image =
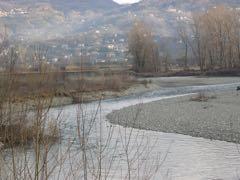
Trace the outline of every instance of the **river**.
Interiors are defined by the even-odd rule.
[[[53,154],[61,154],[56,157],[66,156],[61,166],[56,168],[54,173],[51,175],[51,179],[83,179],[83,173],[84,165],[81,163],[83,158],[83,149],[86,153],[87,171],[88,179],[97,179],[100,173],[102,179],[127,179],[129,170],[131,179],[147,179],[166,180],[170,179],[175,180],[198,180],[219,179],[230,180],[239,179],[240,175],[240,153],[236,144],[225,142],[193,137],[177,134],[172,134],[134,129],[110,124],[105,116],[115,110],[134,105],[170,98],[187,95],[201,91],[219,91],[234,90],[240,83],[233,84],[197,86],[190,86],[174,88],[168,88],[131,96],[83,104],[70,105],[51,109],[50,115],[53,119],[61,112],[61,143],[55,146],[52,151]],[[84,147],[82,139],[84,134],[87,140]]]

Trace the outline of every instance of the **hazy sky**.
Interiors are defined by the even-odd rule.
[[[120,4],[128,4],[135,3],[140,1],[142,0],[112,0]]]

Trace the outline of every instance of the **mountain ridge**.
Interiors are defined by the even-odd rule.
[[[126,34],[134,20],[141,19],[149,24],[153,31],[160,36],[175,36],[176,34],[175,29],[179,20],[188,21],[192,12],[205,10],[210,7],[222,4],[230,6],[239,7],[239,2],[236,0],[223,1],[225,0],[201,0],[197,1],[193,0],[143,0],[138,3],[127,5],[120,5],[110,0],[76,0],[72,1],[66,0],[2,0],[0,3],[0,24],[3,28],[5,24],[13,38],[22,40],[53,39],[60,37],[68,36],[70,34],[77,34],[85,32],[98,32],[106,34],[116,34],[114,33]]]

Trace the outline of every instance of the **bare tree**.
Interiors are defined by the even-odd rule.
[[[129,53],[132,55],[133,59],[133,69],[137,72],[156,72],[161,68],[157,67],[160,65],[159,61],[160,61],[159,57],[159,53],[158,46],[154,40],[152,33],[146,26],[143,22],[137,21],[136,21],[133,26],[129,34],[128,43]]]
[[[177,31],[182,43],[183,43],[185,51],[184,60],[184,68],[185,70],[188,69],[188,50],[189,46],[188,48],[189,39],[186,25],[184,24],[179,24],[178,29],[177,27]]]
[[[191,47],[193,54],[197,60],[202,71],[206,70],[217,69],[230,69],[239,67],[239,32],[240,30],[239,13],[236,9],[222,6],[217,6],[219,7],[212,8],[205,12],[199,13],[193,15],[193,25],[192,23],[193,40],[191,44]]]
[[[1,63],[0,67],[5,68],[6,60],[9,48],[9,41],[7,36],[6,29],[4,33],[1,37],[0,35],[0,63]]]

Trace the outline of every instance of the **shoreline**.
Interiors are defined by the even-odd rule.
[[[156,90],[160,90],[166,88],[184,87],[189,86],[199,86],[208,85],[227,84],[236,83],[240,82],[240,77],[207,77],[189,76],[184,77],[166,77],[144,78],[138,78],[139,82],[128,87],[130,88],[119,91],[112,91],[92,92],[84,93],[80,96],[82,96],[81,103],[87,103],[100,100],[114,99],[115,98],[124,97],[133,95],[137,95],[141,96],[141,94],[152,91]],[[70,105],[74,104],[78,104],[80,102],[75,102],[73,97],[69,96],[54,96],[52,99],[52,103],[51,106],[52,108]],[[25,101],[30,107],[34,108],[34,99],[30,99]],[[17,102],[13,105],[17,108],[20,103],[21,106],[21,102]],[[43,99],[47,101],[51,99],[51,98],[43,97]],[[47,108],[49,105],[47,103]]]
[[[129,88],[125,90],[117,91],[112,91],[94,92],[82,93],[81,96],[81,101],[75,101],[73,97],[53,97],[52,107],[57,107],[75,104],[82,103],[88,103],[101,100],[105,100],[117,98],[122,97],[130,96],[136,94],[140,94],[154,90],[158,89],[158,87],[156,85],[152,84],[145,85],[141,84],[135,84]]]
[[[149,92],[166,88],[182,87],[187,86],[199,86],[206,85],[227,84],[236,83],[240,82],[240,77],[204,77],[192,76],[188,76],[186,77],[168,77],[146,78],[139,78],[138,80],[142,81],[146,81],[146,84],[142,83],[134,84],[127,89],[116,92],[117,91],[109,91],[97,92],[83,93],[83,97],[82,101],[83,103],[87,103],[95,101],[102,99],[103,100],[116,98],[129,96]],[[54,97],[53,106],[54,107],[69,105],[73,104],[77,104],[79,102],[74,102],[73,98],[71,97]]]

